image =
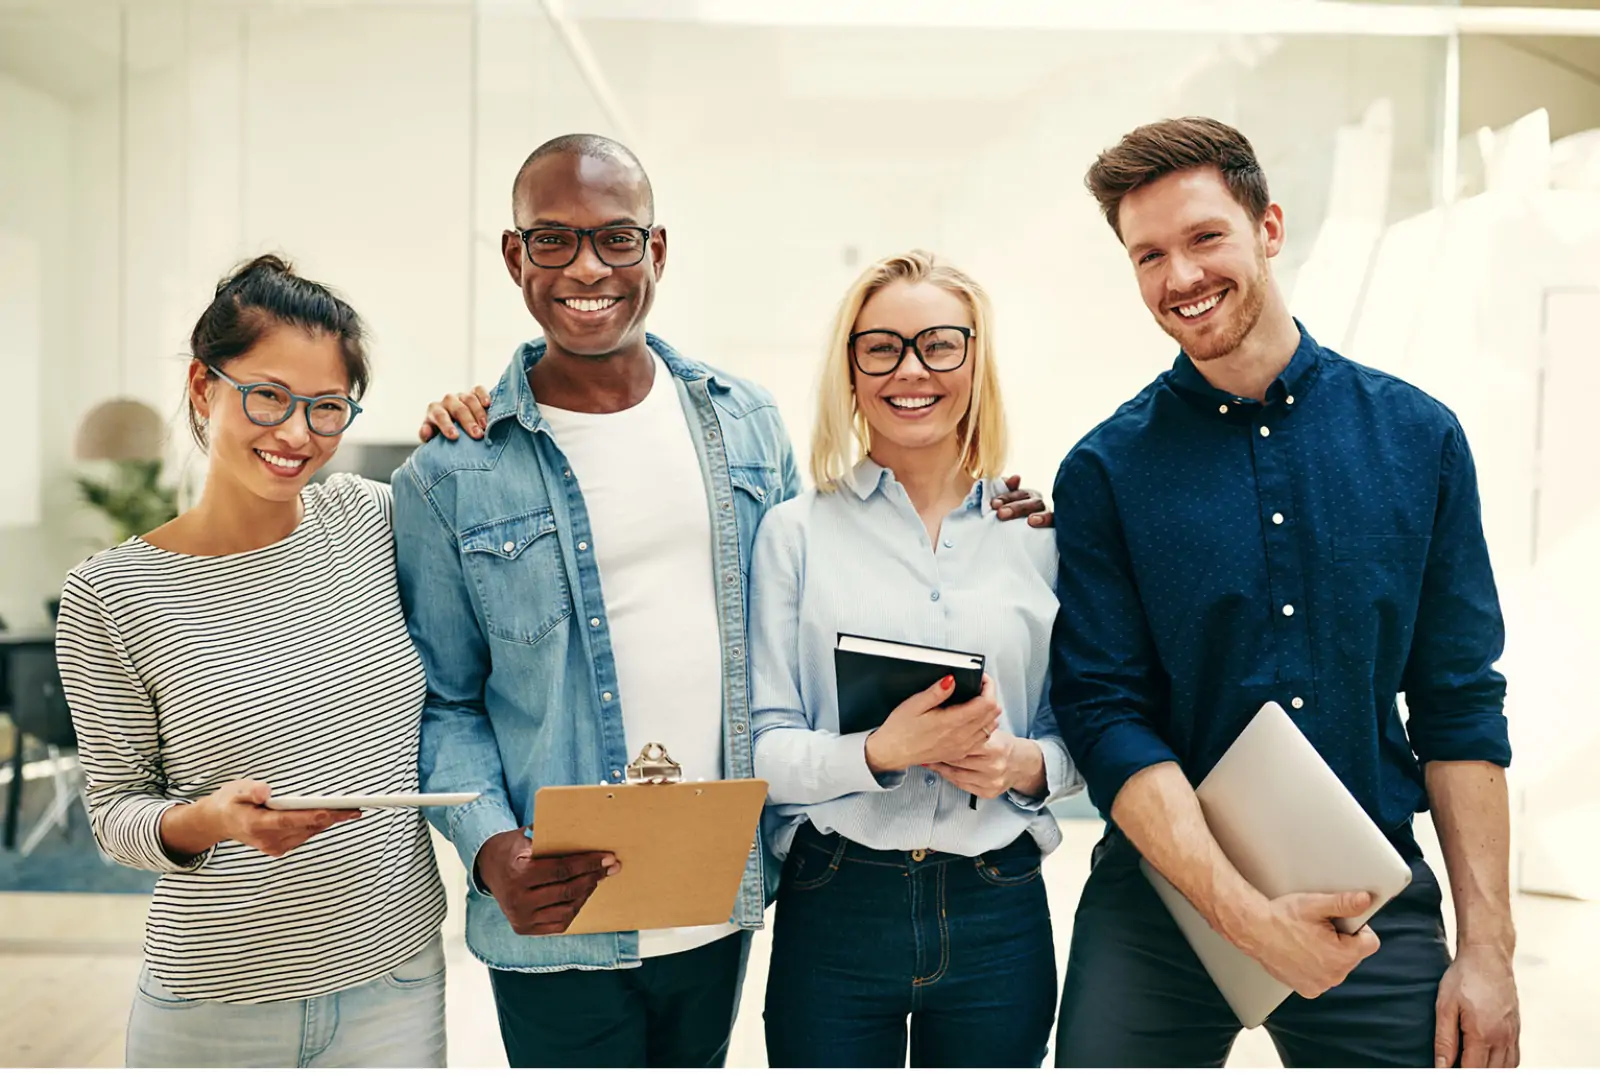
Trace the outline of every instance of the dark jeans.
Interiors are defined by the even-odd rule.
[[[1007,848],[975,858],[934,852],[881,852],[804,826],[790,849],[776,906],[773,943],[764,1014],[768,1062],[771,1067],[902,1067],[907,1061],[907,1017],[910,1021],[910,1064],[914,1067],[1037,1067],[1042,1062],[1054,1012],[1056,977],[1050,918],[1037,847],[1026,834]]]
[[[490,970],[502,1037],[510,1067],[702,1068],[723,1066],[741,992],[751,934],[746,930],[693,950],[644,960],[638,969],[525,973]]]
[[[1098,845],[1076,916],[1056,1039],[1056,1066],[1222,1067],[1241,1026],[1138,867],[1138,853],[1124,835],[1115,832]],[[1437,988],[1450,961],[1441,914],[1441,890],[1434,873],[1421,858],[1411,858],[1412,884],[1371,919],[1381,947],[1335,988],[1310,1001],[1291,994],[1264,1024],[1286,1067],[1432,1066]]]

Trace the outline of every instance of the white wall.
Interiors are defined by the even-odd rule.
[[[95,275],[93,261],[75,259],[69,233],[70,199],[71,113],[60,101],[0,74],[0,260],[0,278],[8,292],[0,301],[6,339],[0,346],[0,387],[7,411],[8,451],[3,489],[8,503],[0,530],[0,615],[15,627],[41,623],[47,618],[41,602],[51,593],[48,579],[58,580],[68,567],[61,552],[75,522],[69,470],[70,420],[84,391],[70,364],[72,350],[66,331],[81,293],[72,283]]]
[[[1173,347],[1142,310],[1120,249],[1080,184],[1092,155],[1134,124],[1163,115],[1209,111],[1250,133],[1288,216],[1289,242],[1275,269],[1290,295],[1329,208],[1338,132],[1386,101],[1394,133],[1384,201],[1389,222],[1426,210],[1435,184],[1442,46],[1434,41],[861,31],[596,22],[582,24],[652,173],[671,252],[652,327],[692,355],[762,382],[776,393],[803,461],[808,446],[817,358],[837,299],[864,261],[911,246],[929,246],[973,272],[995,296],[1003,372],[1015,434],[1011,466],[1046,491],[1062,454],[1092,425],[1171,362]],[[159,3],[130,7],[126,257],[116,260],[118,98],[114,79],[79,76],[56,98],[18,87],[0,100],[32,102],[3,128],[41,149],[27,158],[31,196],[6,200],[0,218],[56,230],[47,246],[46,386],[72,421],[99,396],[130,392],[176,420],[185,336],[219,276],[238,259],[274,247],[349,296],[371,325],[376,380],[352,441],[407,440],[427,399],[500,375],[515,344],[537,332],[499,260],[512,176],[530,148],[562,130],[615,131],[537,7],[487,6],[475,22],[467,5],[278,6]],[[91,520],[5,535],[8,567],[0,570],[0,615],[34,607],[66,567],[96,546]],[[1551,95],[1552,111],[1576,123],[1600,109],[1592,88],[1547,71],[1535,78],[1524,55],[1487,41],[1468,55],[1467,120],[1503,90]],[[47,517],[63,520],[74,499],[63,483],[70,422],[40,432]],[[1510,505],[1493,478],[1517,475],[1518,464],[1486,481],[1486,506]],[[92,44],[115,46],[114,24],[100,15]],[[0,153],[0,177],[16,172],[22,158]]]

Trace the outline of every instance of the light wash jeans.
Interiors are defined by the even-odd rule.
[[[181,998],[164,988],[146,966],[141,970],[127,1032],[126,1063],[127,1067],[322,1067],[444,1067],[446,1063],[445,995],[445,958],[440,936],[419,953],[380,977],[343,990],[312,998],[261,1004],[233,1004]]]

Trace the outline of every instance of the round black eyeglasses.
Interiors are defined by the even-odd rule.
[[[548,269],[560,269],[571,265],[577,258],[583,242],[587,237],[601,263],[612,268],[628,268],[643,261],[654,226],[612,226],[584,229],[550,226],[537,226],[529,229],[517,230],[528,258],[535,266]]]
[[[893,373],[900,365],[908,352],[914,350],[923,366],[933,372],[945,373],[959,369],[965,362],[973,330],[963,326],[933,326],[920,331],[909,340],[897,332],[883,329],[871,329],[852,333],[849,338],[849,348],[852,362],[864,375],[881,376]]]

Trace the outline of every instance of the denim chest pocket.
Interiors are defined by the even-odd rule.
[[[776,502],[779,480],[777,469],[767,466],[729,465],[729,473],[734,492],[734,509],[740,544],[740,564],[744,577],[748,579],[752,547],[760,521],[767,509]]]
[[[1424,535],[1369,534],[1334,536],[1332,544],[1335,615],[1334,628],[1339,649],[1352,658],[1376,662],[1380,656],[1399,649],[1412,631],[1430,539]]]
[[[547,507],[524,514],[471,527],[460,535],[460,549],[465,570],[473,583],[489,635],[504,640],[527,644],[536,643],[572,613],[572,601],[553,512]]]

